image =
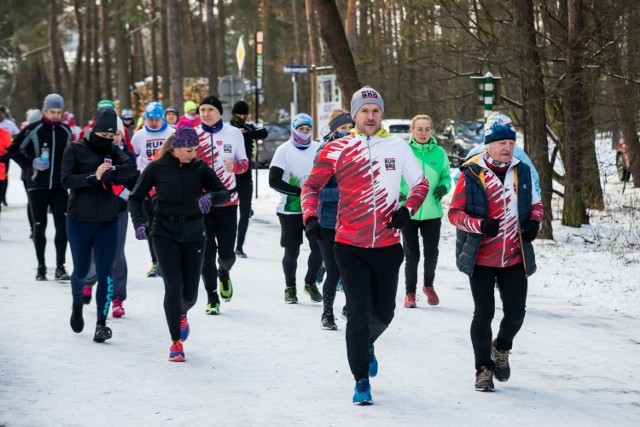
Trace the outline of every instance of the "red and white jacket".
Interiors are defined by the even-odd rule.
[[[218,206],[226,206],[237,205],[239,201],[236,190],[236,174],[240,174],[245,172],[249,169],[249,164],[244,145],[244,140],[242,133],[239,129],[224,122],[222,129],[215,133],[211,133],[204,130],[199,126],[195,129],[199,138],[199,144],[197,157],[207,163],[216,173],[218,177],[226,187],[231,192],[230,201],[226,204]],[[225,160],[229,160],[233,161],[233,172],[227,171],[225,167]]]
[[[476,162],[482,169],[482,178],[485,187],[487,202],[487,218],[500,220],[499,231],[496,237],[483,236],[475,261],[477,265],[502,268],[514,265],[523,262],[519,236],[518,199],[515,180],[515,166],[521,161],[514,157],[505,175],[504,184],[487,164],[482,156],[476,156]],[[482,234],[480,225],[484,218],[473,217],[466,212],[467,203],[466,190],[466,177],[464,173],[460,176],[453,195],[448,213],[448,218],[451,224],[460,229],[469,233]],[[532,181],[529,186],[531,193],[531,211],[529,219],[541,222],[543,217],[543,207],[532,177]]]
[[[303,184],[301,197],[304,222],[310,217],[317,216],[318,193],[334,174],[338,184],[339,199],[335,241],[362,248],[376,248],[399,244],[401,235],[400,230],[387,228],[393,214],[399,208],[400,180],[404,177],[411,190],[404,206],[415,212],[423,202],[428,192],[428,182],[423,175],[421,169],[407,142],[381,129],[376,135],[371,137],[353,132],[345,137],[328,143],[319,154],[318,158],[310,174]]]

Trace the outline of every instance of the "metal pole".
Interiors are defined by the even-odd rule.
[[[293,101],[291,107],[291,111],[290,120],[293,120],[293,118],[297,113],[297,73],[293,72],[295,73],[292,73],[293,95]]]

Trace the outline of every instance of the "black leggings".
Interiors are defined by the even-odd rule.
[[[237,217],[237,205],[222,207],[216,207],[212,208],[210,213],[204,216],[207,237],[204,256],[204,260],[202,268],[202,277],[206,291],[210,298],[213,294],[217,292],[217,279],[219,275],[225,280],[229,278],[229,272],[237,259],[234,250],[234,245],[236,237]],[[220,270],[216,264],[216,255],[217,260]]]
[[[287,215],[278,213],[278,217],[281,225],[281,238],[280,243],[284,250],[284,256],[282,262],[283,269],[285,277],[285,283],[287,287],[296,287],[297,260],[300,252],[300,247],[303,242],[304,227],[303,225],[302,214],[297,214]],[[315,284],[316,279],[323,262],[322,255],[317,241],[309,241],[309,244],[311,252],[307,261],[307,270],[304,280],[304,284]]]
[[[28,191],[28,197],[31,210],[31,216],[34,222],[33,239],[35,247],[37,259],[39,265],[46,265],[45,257],[46,239],[45,233],[48,219],[47,215],[49,207],[51,207],[55,229],[55,235],[54,242],[56,250],[56,266],[61,266],[65,265],[67,244],[66,219],[66,214],[68,202],[68,194],[66,190],[62,188],[50,190],[32,190]]]
[[[249,177],[247,178],[236,178],[237,186],[236,186],[239,199],[239,218],[237,232],[237,247],[243,247],[249,223],[249,219],[251,211],[251,207],[253,188],[253,183],[250,176],[251,171],[248,171]]]
[[[494,366],[491,356],[492,334],[491,324],[494,317],[495,307],[495,300],[494,289],[497,285],[502,302],[504,315],[498,331],[496,347],[502,350],[511,350],[513,340],[523,324],[525,313],[527,295],[528,281],[524,271],[523,264],[519,263],[513,266],[503,268],[489,267],[475,265],[473,274],[470,278],[470,285],[474,303],[474,314],[470,329],[471,338],[474,350],[475,366],[477,370],[484,366],[493,370]]]
[[[147,222],[147,226],[150,231],[153,223],[154,217],[154,212],[153,199],[147,195],[143,202],[143,207]],[[151,255],[152,263],[157,263],[157,259],[152,240],[151,236],[148,236],[147,242],[148,244],[150,255]]]
[[[424,252],[424,261],[423,286],[433,286],[438,258],[439,253],[438,246],[440,238],[441,218],[420,221],[410,220],[408,225],[402,231],[404,252],[406,261],[405,268],[405,283],[406,293],[416,293],[418,277],[418,268],[420,260],[420,244],[418,232],[422,237]]]
[[[318,241],[319,248],[321,252],[327,274],[323,284],[323,290],[322,288],[324,314],[333,314],[333,306],[336,294],[337,283],[340,279],[340,274],[336,260],[334,251],[335,237],[335,230],[333,229],[321,228],[322,239]]]
[[[165,287],[164,310],[172,341],[178,341],[180,337],[180,324],[181,316],[194,306],[197,300],[200,275],[202,269],[205,241],[179,242],[165,237],[155,236],[153,242],[158,259],[162,267],[162,276]]]
[[[347,354],[351,371],[356,381],[363,378],[368,378],[368,349],[388,327],[394,316],[395,305],[400,267],[403,261],[403,250],[400,244],[379,248],[360,248],[336,242],[335,249],[336,258],[342,280],[348,308],[348,318],[346,330]]]

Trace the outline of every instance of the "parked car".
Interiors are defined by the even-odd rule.
[[[381,123],[382,127],[393,135],[398,136],[407,141],[409,141],[410,137],[410,130],[411,120],[403,119],[384,119]]]
[[[451,120],[444,120],[436,129],[434,136],[440,146],[444,148],[449,158],[452,167],[458,167],[473,147],[484,142],[484,123],[478,120],[470,121],[458,122]]]
[[[257,161],[259,167],[269,167],[271,161],[276,151],[277,147],[289,140],[291,134],[290,123],[264,123],[263,126],[269,132],[268,137],[264,140],[258,140]]]
[[[616,147],[616,165],[618,177],[620,181],[625,182],[629,181],[631,174],[629,167],[630,167],[630,160],[626,145],[623,139],[620,139]]]

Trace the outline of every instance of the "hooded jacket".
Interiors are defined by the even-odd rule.
[[[423,144],[416,142],[412,137],[409,144],[413,153],[421,167],[423,174],[429,183],[429,192],[424,201],[420,206],[411,219],[419,221],[440,218],[444,215],[441,203],[433,194],[434,190],[440,186],[444,186],[448,192],[451,188],[451,183],[450,164],[445,150],[437,144],[435,138],[431,137],[427,143]],[[409,187],[403,178],[401,186],[401,193],[405,199],[409,192]]]
[[[63,188],[70,189],[70,195],[67,216],[73,220],[88,222],[109,222],[117,219],[119,211],[118,206],[118,198],[112,190],[112,185],[122,185],[127,184],[129,179],[135,176],[137,172],[135,165],[128,155],[112,144],[105,149],[98,150],[86,138],[68,145],[63,155],[61,176]],[[111,170],[104,173],[101,180],[97,180],[96,169],[106,161],[110,161],[112,165]]]

